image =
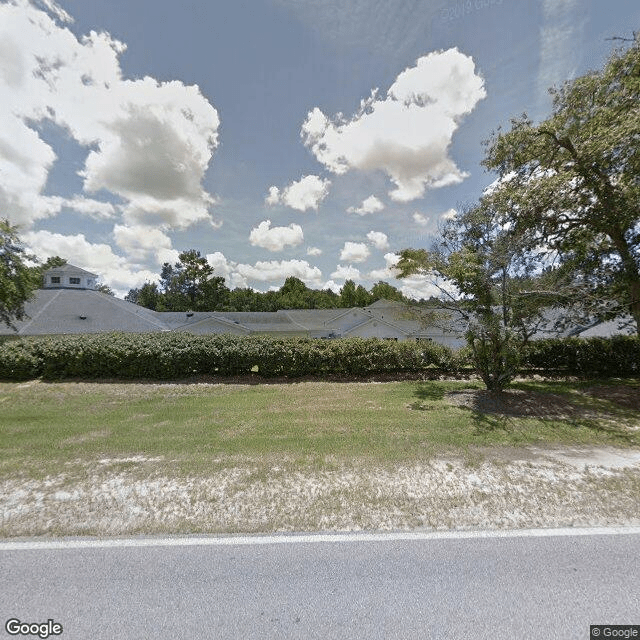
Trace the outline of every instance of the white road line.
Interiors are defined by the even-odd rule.
[[[280,544],[296,544],[417,541],[456,539],[511,538],[569,536],[626,535],[632,534],[640,535],[640,527],[636,526],[617,527],[501,530],[405,532],[371,533],[362,532],[348,533],[287,534],[263,536],[199,536],[132,538],[112,538],[102,539],[72,538],[25,540],[0,542],[0,552],[5,551],[55,550],[89,548],[161,547],[218,546],[242,546]]]

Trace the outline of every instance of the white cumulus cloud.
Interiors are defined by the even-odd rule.
[[[436,228],[438,220],[443,221],[451,220],[455,218],[457,214],[457,209],[451,208],[446,211],[436,216],[436,215],[428,217],[418,212],[415,212],[412,217],[414,222],[420,226],[425,227],[429,227]]]
[[[406,278],[401,281],[402,283],[400,290],[405,297],[418,300],[423,298],[427,299],[432,296],[439,297],[441,293],[437,286],[433,283],[433,279],[428,276],[414,276]]]
[[[224,277],[228,288],[242,288],[251,287],[250,281],[263,282],[276,282],[275,289],[279,289],[286,278],[292,276],[299,278],[309,285],[317,288],[321,283],[322,272],[316,267],[312,267],[308,262],[299,260],[267,261],[258,261],[253,265],[235,262],[226,258],[224,254],[220,252],[205,255],[208,262],[214,269],[215,275]]]
[[[347,212],[351,213],[355,213],[362,216],[372,213],[378,212],[384,210],[384,204],[375,196],[372,195],[367,198],[363,200],[362,204],[358,207],[348,207]]]
[[[323,179],[316,175],[308,175],[302,177],[299,181],[293,182],[285,188],[282,192],[275,186],[270,187],[268,195],[265,200],[267,205],[283,204],[294,209],[301,211],[305,211],[308,209],[318,210],[320,204],[328,194],[330,185],[330,180]]]
[[[374,89],[370,98],[362,101],[360,110],[350,121],[339,115],[332,119],[316,107],[308,115],[300,131],[305,144],[325,167],[336,174],[343,174],[350,170],[372,171],[379,170],[385,172],[397,187],[389,194],[395,201],[406,202],[424,196],[425,190],[460,183],[466,176],[448,155],[449,146],[463,116],[471,112],[479,100],[486,96],[482,78],[476,74],[473,59],[454,48],[446,51],[433,52],[418,59],[415,65],[399,74],[383,100]]]
[[[40,0],[47,13],[23,0],[0,4],[0,94],[2,98],[0,109],[0,208],[12,221],[28,225],[39,219],[58,214],[61,204],[92,216],[111,215],[109,206],[84,197],[103,189],[123,200],[122,213],[127,224],[151,223],[182,227],[209,217],[208,209],[215,199],[204,190],[201,183],[218,141],[219,118],[216,110],[195,86],[187,86],[178,81],[159,82],[150,77],[133,80],[123,78],[119,58],[127,47],[106,33],[91,32],[79,39],[67,28],[55,21],[68,22],[72,19],[51,0]],[[34,125],[46,120],[65,130],[87,153],[82,172],[84,192],[64,202],[44,193],[49,172],[56,161],[56,151],[41,138]]]
[[[225,284],[230,288],[244,288],[248,287],[246,278],[236,271],[237,264],[232,261],[228,260],[222,252],[216,252],[206,255],[207,262],[213,267],[215,276],[219,276],[225,278]]]
[[[252,229],[249,238],[252,245],[261,247],[273,252],[280,251],[286,246],[295,246],[303,242],[303,231],[301,226],[293,223],[286,227],[276,227],[270,228],[271,223],[270,219],[262,222],[257,227]]]
[[[418,212],[413,213],[413,218],[414,222],[421,226],[425,227],[430,225],[430,219],[426,217],[422,214]]]
[[[228,260],[222,252],[215,252],[205,256],[208,263],[214,270],[215,275],[227,278],[231,275],[231,266]]]
[[[61,199],[61,204],[77,212],[96,219],[107,219],[115,217],[117,213],[116,207],[111,203],[97,200],[80,196],[76,196],[72,198]]]
[[[356,268],[350,265],[349,266],[337,265],[336,269],[333,273],[329,274],[332,279],[337,279],[352,280],[357,281],[362,279],[360,271]]]
[[[382,232],[377,232],[372,230],[366,235],[371,244],[380,250],[384,250],[389,248],[389,244],[387,235]]]
[[[337,294],[339,294],[342,286],[334,282],[334,280],[330,279],[322,286],[322,289],[325,290],[329,289],[330,290]]]
[[[397,277],[398,271],[395,267],[400,259],[400,255],[390,252],[384,255],[385,267],[381,269],[373,270],[369,272],[367,277],[372,280],[387,280]]]
[[[295,260],[279,261],[274,260],[270,261],[259,261],[254,265],[244,264],[240,263],[235,266],[235,271],[247,280],[252,280],[260,282],[276,281],[281,283],[288,277],[293,276],[299,278],[308,285],[316,286],[321,282],[322,272],[316,267],[312,267],[307,261]]]
[[[36,3],[41,5],[54,15],[59,20],[62,22],[70,23],[74,22],[73,18],[63,9],[56,3],[52,0],[37,0]]]
[[[346,241],[340,255],[340,260],[350,262],[363,262],[370,256],[370,249],[363,243],[357,243]]]
[[[281,194],[279,189],[275,186],[271,186],[268,194],[265,199],[265,203],[272,206],[280,203]]]
[[[307,255],[312,256],[318,256],[322,254],[323,253],[321,249],[317,247],[307,247],[307,252],[306,250]]]
[[[177,262],[180,252],[172,248],[171,238],[161,229],[143,225],[120,225],[116,224],[113,233],[116,244],[126,253],[128,257],[139,262],[143,262],[152,259],[159,264],[166,262],[173,263]]]

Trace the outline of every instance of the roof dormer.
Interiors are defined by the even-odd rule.
[[[60,288],[71,289],[84,289],[95,290],[96,284],[98,279],[98,275],[87,271],[73,265],[68,264],[58,267],[54,267],[46,271],[43,276],[43,289],[56,289]]]

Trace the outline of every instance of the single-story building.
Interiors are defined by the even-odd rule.
[[[366,307],[300,310],[281,310],[273,312],[157,312],[94,290],[99,276],[68,264],[47,271],[44,275],[43,288],[37,291],[33,299],[25,304],[26,319],[15,322],[15,329],[0,325],[0,335],[45,335],[120,332],[185,332],[196,334],[270,335],[284,337],[306,337],[327,339],[349,337],[374,337],[393,340],[432,341],[455,349],[464,345],[465,327],[460,323],[426,315],[399,302],[380,300]],[[575,328],[566,335],[594,335],[595,326]],[[535,337],[548,337],[548,332]],[[612,324],[607,330],[615,330]]]

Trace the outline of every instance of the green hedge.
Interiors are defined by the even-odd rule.
[[[432,368],[449,371],[454,366],[455,358],[450,349],[433,343],[417,343],[355,338],[335,340],[259,337],[242,337],[226,335],[200,336],[177,333],[158,334],[110,334],[25,338],[0,345],[0,379],[24,380],[37,378],[50,379],[75,378],[168,379],[205,375],[235,376],[255,372],[264,377],[282,376],[295,377],[310,375],[366,375],[385,372],[414,372]]]
[[[640,375],[640,336],[617,336],[610,338],[571,338],[538,340],[527,344],[523,350],[521,364],[522,369],[537,369],[552,374],[572,375],[586,377],[608,376],[625,377]]]
[[[385,340],[356,338],[329,340],[295,338],[245,337],[226,335],[197,336],[180,333],[142,334],[119,333],[18,339],[0,343],[0,379],[12,380],[80,378],[149,379],[171,379],[205,375],[232,376],[256,373],[263,377],[288,377],[345,375],[354,376],[399,372],[417,373],[431,369],[448,375],[470,370],[470,355],[467,347],[455,353],[446,347],[433,343],[398,342]],[[550,375],[601,376],[640,376],[640,337],[615,337],[582,339],[546,339],[529,343],[522,351],[521,369]]]

